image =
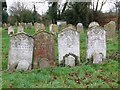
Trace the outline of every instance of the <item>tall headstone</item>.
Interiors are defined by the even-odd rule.
[[[89,62],[87,63],[93,64],[91,63],[101,64],[104,59],[105,61],[106,57],[106,31],[101,27],[97,24],[91,24],[92,27],[89,28],[86,35],[87,35],[86,38],[86,60]]]
[[[35,41],[34,44],[34,51],[33,64],[33,68],[42,68],[52,66],[56,65],[55,64],[55,55],[54,40],[54,35],[53,34],[48,32],[44,30],[40,30],[42,31],[39,31],[33,35]]]
[[[24,28],[22,26],[18,26],[17,31],[17,33],[22,32],[24,32]]]
[[[25,71],[28,70],[32,69],[31,68],[33,53],[34,41],[33,37],[28,35],[29,34],[23,33],[17,33],[16,35],[10,36],[9,49],[8,65],[8,69],[12,70],[13,69],[17,69],[21,70],[21,69]]]
[[[13,34],[14,34],[14,29],[11,25],[9,28],[8,26],[8,35]]]
[[[115,37],[116,25],[114,21],[110,21],[108,24],[104,25],[104,29],[106,30],[106,35],[108,42],[110,40],[111,41],[115,39]]]
[[[79,35],[79,31],[78,33],[75,29],[71,28],[66,28],[64,29],[60,32],[58,34],[58,53],[59,59],[59,63],[60,65],[66,55],[68,54],[72,54],[76,56],[78,58],[76,58],[80,63],[80,44]]]
[[[77,25],[77,29],[80,33],[84,33],[83,24],[82,23],[78,23]]]

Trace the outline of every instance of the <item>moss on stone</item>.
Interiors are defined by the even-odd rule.
[[[38,30],[35,34],[32,35],[33,37],[38,34],[42,32],[44,32],[50,34],[54,36],[54,34],[50,32],[44,30],[44,29],[40,29],[42,30]]]

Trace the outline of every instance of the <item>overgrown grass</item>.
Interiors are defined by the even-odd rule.
[[[80,34],[80,53],[81,65],[76,67],[71,68],[69,67],[49,67],[45,69],[39,68],[41,69],[33,69],[30,71],[24,72],[17,70],[16,72],[12,73],[6,73],[7,69],[8,60],[9,42],[9,38],[7,30],[3,29],[2,32],[2,66],[3,70],[2,77],[2,87],[5,88],[118,88],[118,86],[120,83],[120,82],[118,79],[118,39],[117,41],[118,36],[116,32],[116,40],[114,41],[107,41],[107,63],[100,65],[92,64],[94,65],[85,65],[86,60],[86,34]],[[56,66],[58,63],[58,52],[57,35],[55,35],[55,52]],[[32,26],[32,30],[29,30],[25,29],[25,32],[29,34],[29,35],[33,35],[35,32],[34,28]],[[49,27],[45,27],[46,31],[49,31]],[[17,28],[15,26],[15,33],[17,32]],[[88,29],[85,29],[85,33],[87,30]]]

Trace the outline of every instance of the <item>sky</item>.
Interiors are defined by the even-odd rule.
[[[19,2],[17,1],[22,2],[23,2],[27,8],[32,9],[33,9],[34,4],[35,4],[37,12],[41,15],[45,13],[48,9],[48,1],[47,3],[48,0],[45,2],[44,1],[46,0],[6,0],[7,4],[7,11],[9,14],[9,9],[11,5],[15,2]],[[103,6],[102,11],[105,12],[109,12],[111,8],[112,9],[115,5],[114,4],[113,5],[114,1],[116,1],[116,0],[107,0],[107,3]],[[100,4],[99,2],[98,8],[100,8],[101,2],[104,0],[100,0]],[[61,0],[62,3],[66,2],[64,1],[66,0]],[[97,0],[96,0],[91,0],[94,1],[96,4]],[[117,0],[118,1],[120,1],[120,0]],[[42,2],[40,3],[37,2]]]

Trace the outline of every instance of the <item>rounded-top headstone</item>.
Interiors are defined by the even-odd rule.
[[[94,26],[98,26],[100,25],[96,22],[92,22],[89,24],[89,28],[93,27]]]

